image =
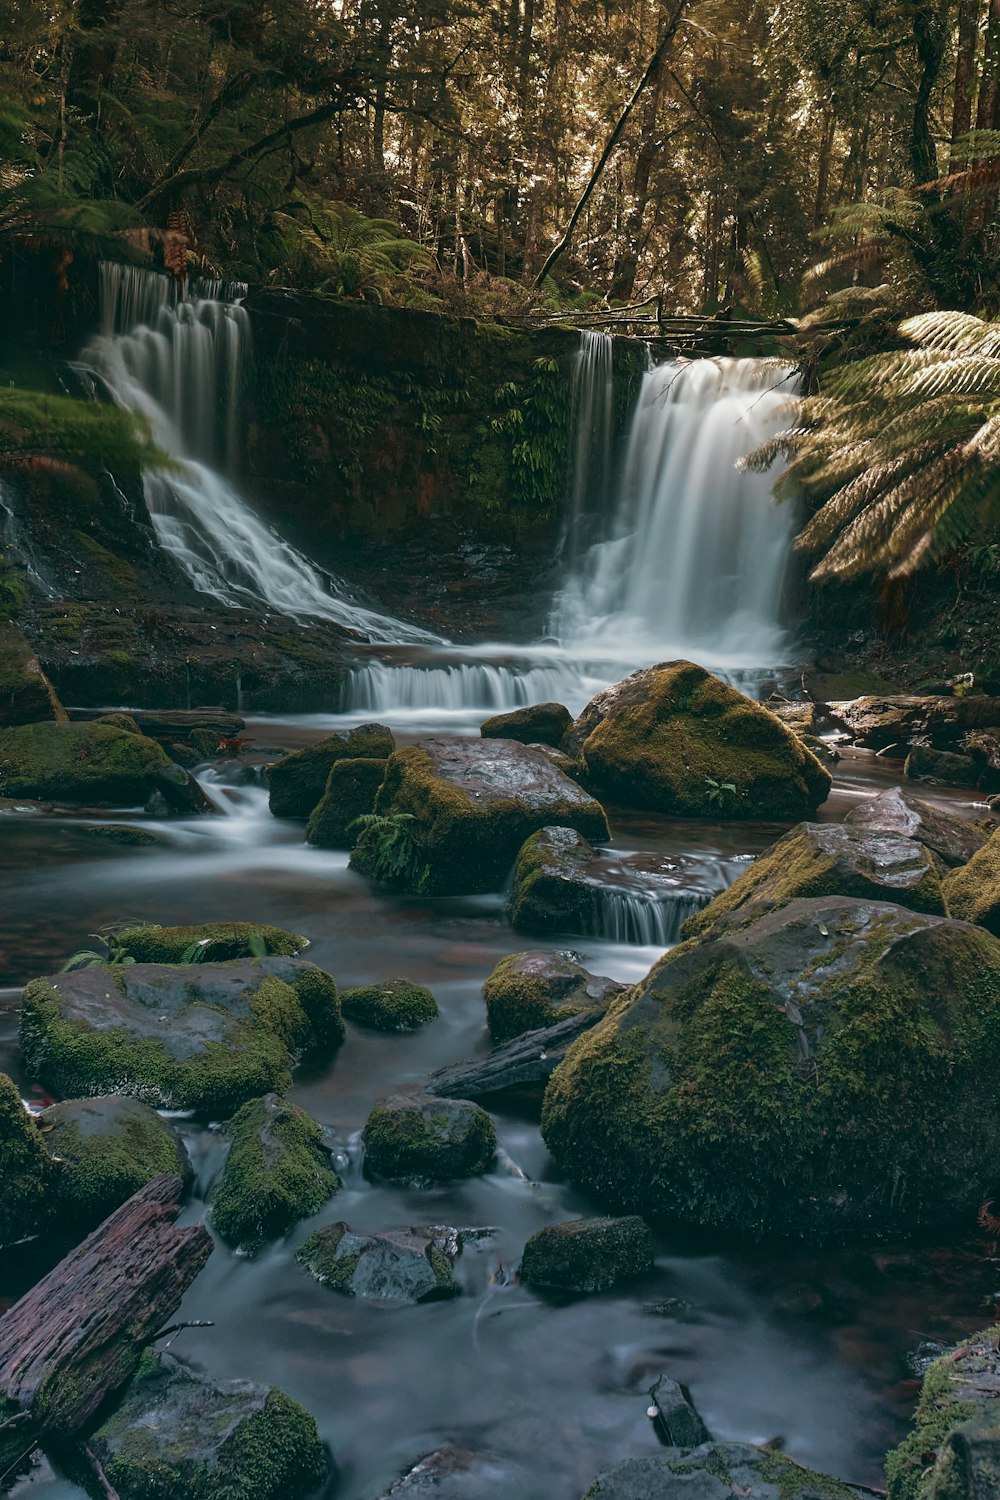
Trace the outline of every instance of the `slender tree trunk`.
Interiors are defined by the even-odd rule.
[[[661,48],[664,31],[669,22],[666,6],[661,6],[657,40],[657,64],[648,84],[643,104],[639,134],[639,148],[636,155],[630,193],[631,209],[625,220],[622,248],[616,259],[608,294],[610,300],[626,302],[632,295],[638,270],[644,221],[650,198],[650,182],[652,170],[660,149],[660,141],[657,127],[666,72],[664,54]]]
[[[981,0],[959,0],[957,47],[952,117],[950,170],[955,171],[961,166],[956,156],[956,142],[970,131],[972,125],[973,99],[975,88],[975,70],[981,7]]]
[[[934,90],[940,74],[946,48],[948,7],[947,0],[919,0],[913,7],[912,22],[913,38],[920,69],[911,127],[910,148],[910,161],[915,180],[918,184],[933,181],[938,175],[937,152],[931,128],[931,107]]]
[[[829,182],[836,123],[834,108],[831,102],[827,108],[824,119],[819,152],[816,193],[814,204],[813,223],[814,230],[821,226],[826,214],[829,191]]]

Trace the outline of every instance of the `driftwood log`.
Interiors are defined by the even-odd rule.
[[[221,739],[239,736],[245,727],[245,721],[242,716],[220,708],[209,707],[186,710],[154,710],[128,709],[128,716],[134,720],[142,732],[153,739],[172,741],[185,739],[193,730],[203,730],[218,734]],[[94,719],[102,716],[108,710],[88,709],[72,713],[73,719]]]
[[[133,1374],[147,1345],[161,1332],[211,1253],[213,1240],[204,1225],[176,1227],[182,1192],[181,1178],[161,1175],[116,1210],[73,1251],[0,1318],[0,1476],[11,1462],[40,1443],[68,1441],[82,1429],[108,1394],[120,1388]]]
[[[563,1058],[569,1045],[601,1019],[606,1011],[596,1008],[580,1012],[550,1026],[530,1031],[494,1049],[487,1056],[441,1068],[431,1075],[425,1085],[426,1092],[440,1097],[474,1099],[516,1088],[529,1088],[544,1085]]]

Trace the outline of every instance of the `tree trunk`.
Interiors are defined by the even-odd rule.
[[[550,1026],[532,1031],[494,1049],[487,1056],[442,1068],[430,1076],[425,1086],[427,1092],[440,1097],[476,1099],[512,1089],[537,1088],[543,1086],[564,1056],[569,1045],[598,1022],[606,1012],[596,1008],[572,1015]]]
[[[957,47],[952,117],[950,171],[958,170],[961,164],[956,157],[956,142],[970,131],[972,124],[973,98],[975,87],[975,68],[980,18],[981,0],[959,0]]]
[[[121,16],[121,0],[80,0],[76,21],[80,35],[75,46],[70,64],[67,97],[69,103],[88,113],[96,112],[101,90],[113,70],[117,55],[117,48],[109,33],[109,29],[115,26]]]
[[[912,27],[914,44],[920,66],[920,71],[911,127],[910,158],[915,181],[919,184],[933,181],[938,175],[936,147],[931,127],[931,105],[944,57],[947,38],[948,0],[921,0],[913,8]]]
[[[819,229],[823,222],[826,213],[829,190],[829,180],[836,122],[833,106],[830,104],[825,115],[819,153],[816,195],[814,204],[813,223],[814,230]]]
[[[639,135],[639,148],[636,156],[630,193],[631,207],[625,220],[622,250],[616,258],[608,294],[611,301],[628,301],[633,294],[638,268],[644,221],[650,198],[650,178],[660,147],[657,125],[662,97],[665,72],[665,58],[660,46],[668,20],[665,8],[661,8],[657,50],[658,61],[648,84],[642,111]]]

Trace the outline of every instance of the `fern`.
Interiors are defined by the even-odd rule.
[[[397,225],[388,220],[372,219],[341,202],[324,202],[299,194],[286,211],[275,213],[284,260],[293,280],[311,285],[317,290],[381,301],[390,291],[407,267],[431,265],[433,259],[427,249],[404,235]]]
[[[414,814],[396,813],[388,815],[368,814],[360,816],[349,826],[348,833],[357,835],[353,860],[374,880],[383,884],[400,886],[419,892],[426,888],[429,872],[426,860],[413,835]]]

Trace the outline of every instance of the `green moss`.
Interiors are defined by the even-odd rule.
[[[337,734],[284,757],[269,768],[270,808],[273,816],[300,819],[307,819],[323,798],[333,766],[341,760],[386,761],[395,748],[392,732],[380,724],[361,725],[347,733]]]
[[[367,758],[338,759],[331,768],[323,794],[309,817],[306,830],[306,841],[312,845],[324,848],[350,849],[355,841],[355,826],[358,819],[372,813],[378,793],[385,776],[386,760]]]
[[[147,925],[122,929],[114,935],[114,948],[141,963],[175,963],[183,961],[186,954],[201,961],[215,961],[268,955],[295,956],[308,947],[309,939],[280,928],[253,922],[206,922],[194,925],[170,926]]]
[[[348,989],[342,992],[341,1001],[344,1016],[350,1020],[377,1030],[395,1032],[415,1031],[438,1016],[438,1008],[434,996],[427,988],[398,977],[382,983]]]
[[[341,1222],[316,1231],[305,1240],[296,1255],[297,1262],[305,1267],[317,1281],[344,1295],[353,1295],[352,1280],[362,1257],[360,1253],[338,1256],[336,1252],[343,1237],[348,1231],[348,1224]]]
[[[0,795],[105,803],[145,801],[170,763],[163,749],[153,740],[125,732],[111,725],[94,723],[43,723],[29,724],[0,731]]]
[[[220,1234],[237,1248],[254,1253],[266,1241],[284,1234],[294,1223],[318,1210],[341,1186],[330,1166],[321,1128],[300,1108],[272,1094],[245,1104],[225,1127],[233,1142],[218,1189],[212,1197],[212,1219]]]
[[[532,1235],[524,1248],[520,1276],[527,1283],[578,1292],[596,1292],[633,1279],[649,1271],[653,1264],[653,1247],[650,1232],[642,1217],[630,1216],[616,1219],[590,1218],[548,1226]]]
[[[0,553],[0,622],[8,621],[17,617],[28,602],[28,590],[21,572]]]
[[[176,1131],[153,1110],[133,1098],[112,1097],[94,1100],[76,1100],[51,1106],[42,1117],[47,1150],[61,1163],[59,1183],[59,1214],[77,1226],[90,1229],[153,1178],[161,1174],[178,1174],[188,1183],[193,1175],[187,1153]]]
[[[483,985],[489,1031],[494,1044],[503,1043],[534,1029],[547,1026],[586,1010],[594,1010],[602,1001],[602,993],[588,994],[588,986],[591,976],[567,955],[528,952],[509,955],[498,963]]]
[[[952,917],[980,924],[995,935],[1000,936],[1000,831],[998,829],[968,863],[947,873],[942,884],[945,899]]]
[[[935,1361],[925,1373],[914,1421],[914,1429],[898,1447],[887,1455],[886,1466],[889,1500],[953,1500],[953,1492],[948,1482],[949,1454],[946,1443],[950,1434],[984,1405],[984,1392],[975,1392],[977,1374],[995,1375],[1000,1331],[999,1324],[973,1336],[963,1345],[969,1352],[958,1362],[949,1354]],[[954,1500],[959,1500],[966,1490],[954,1491]]]
[[[508,917],[516,931],[529,934],[589,931],[594,911],[595,888],[580,878],[597,856],[591,845],[571,829],[545,828],[531,835],[518,852],[508,906]]]
[[[33,1234],[51,1215],[55,1202],[55,1190],[58,1184],[58,1169],[47,1152],[44,1139],[35,1121],[23,1107],[18,1091],[8,1076],[0,1072],[0,1158],[3,1164],[2,1187],[0,1191],[0,1246]]]
[[[161,840],[157,835],[134,825],[124,824],[98,824],[88,829],[90,835],[115,844],[127,847],[148,847],[160,844]]]
[[[478,1174],[486,1170],[496,1150],[496,1137],[493,1122],[485,1111],[467,1101],[440,1100],[425,1096],[399,1096],[377,1104],[366,1122],[362,1137],[365,1146],[366,1164],[375,1174],[396,1180],[445,1180]]]

